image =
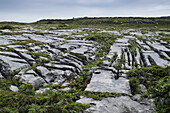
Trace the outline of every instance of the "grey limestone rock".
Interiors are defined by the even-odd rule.
[[[5,69],[6,71],[9,70],[11,71],[18,70],[25,68],[27,68],[29,65],[25,60],[20,58],[17,54],[10,52],[0,52],[0,59],[1,59],[0,63],[3,62],[2,66],[7,68],[9,69]],[[2,72],[1,72],[2,74],[4,73]]]
[[[11,85],[9,89],[14,92],[18,92],[18,90],[19,90],[17,86]]]
[[[38,66],[36,69],[36,72],[42,77],[47,81],[45,82],[53,82],[55,80],[55,76],[58,74],[54,72],[51,72],[46,68],[42,66]]]
[[[142,96],[142,94],[136,94],[131,98],[134,100],[140,99]]]
[[[5,63],[4,61],[0,59],[0,73],[4,76],[6,76],[6,73],[10,72],[10,68],[9,64]]]
[[[145,56],[145,60],[146,59],[149,59],[147,60],[145,61],[147,61],[147,66],[148,65],[152,65],[150,64],[152,63],[159,66],[164,67],[166,66],[164,65],[170,65],[170,63],[166,60],[162,59],[158,54],[153,51],[143,51],[143,55]],[[149,60],[149,61],[148,63],[148,61]]]
[[[76,53],[84,55],[85,53],[85,52],[89,51],[89,48],[86,46],[82,46],[82,47],[75,49],[70,52],[75,53]]]
[[[0,79],[4,79],[4,78],[0,72]]]
[[[36,66],[37,73],[42,76],[45,77],[47,73],[48,74],[50,71],[48,69],[42,66],[38,66],[37,68]]]
[[[85,98],[87,97],[82,98],[79,100],[77,102],[85,104],[89,104],[92,106],[86,110],[85,109],[85,113],[154,113],[154,109],[153,106],[152,106],[141,104],[137,102],[130,99],[130,97],[126,96],[120,96],[122,97],[111,98],[111,97],[107,98],[103,98],[101,101],[94,100],[90,98]]]
[[[54,64],[48,63],[44,65],[47,67],[51,67],[55,69],[63,70],[64,71],[69,70],[73,72],[76,72],[76,68],[72,66],[68,65],[60,64]]]
[[[33,85],[35,88],[36,89],[38,89],[45,84],[45,80],[44,82],[43,78],[39,77],[40,76],[35,77],[34,74],[24,74],[19,77],[21,77],[20,82],[28,83]]]
[[[86,89],[85,90],[85,91],[100,92],[105,92],[114,93],[112,92],[117,93],[121,93],[131,95],[130,85],[129,84],[129,80],[125,78],[119,77],[119,79],[115,80],[114,75],[112,72],[113,71],[102,70],[98,70],[94,73],[93,74],[93,75],[91,79],[90,84],[88,84]]]
[[[141,90],[143,92],[147,91],[146,87],[142,84],[139,85],[139,90]]]
[[[48,91],[49,90],[51,89],[49,88],[41,88],[35,91],[37,92],[34,93],[43,93]]]

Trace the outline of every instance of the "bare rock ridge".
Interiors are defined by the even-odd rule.
[[[37,92],[41,93],[45,91],[42,87],[50,83],[55,85],[60,84],[66,87],[65,84],[69,84],[69,80],[77,79],[77,76],[80,75],[83,68],[90,61],[95,61],[96,57],[96,52],[102,48],[98,43],[94,41],[88,40],[81,38],[89,35],[85,33],[81,35],[70,35],[77,32],[81,32],[84,30],[77,30],[60,30],[53,32],[47,31],[46,35],[27,34],[17,35],[0,35],[0,78],[7,78],[9,75],[9,73],[16,77],[20,77],[20,82],[28,83],[33,85]],[[137,102],[132,98],[137,98],[131,92],[131,88],[127,77],[126,72],[135,67],[140,67],[144,66],[155,65],[163,67],[166,65],[170,65],[170,43],[157,40],[152,41],[152,43],[149,41],[143,41],[136,38],[140,36],[146,38],[148,35],[152,39],[152,35],[159,35],[152,33],[143,34],[139,31],[135,31],[132,29],[125,31],[99,31],[101,32],[122,36],[121,38],[117,38],[110,48],[110,50],[105,57],[100,59],[103,59],[102,64],[91,71],[91,78],[84,91],[95,92],[100,92],[119,93],[127,96],[113,97],[104,98],[101,100],[96,100],[82,96],[77,102],[85,104],[90,104],[90,108],[84,111],[87,113],[122,113],[126,112],[133,113],[152,113],[155,111],[153,101],[147,99],[145,104]],[[13,86],[11,86],[12,91],[16,91],[19,89]],[[131,31],[129,36],[124,35],[122,34],[128,32]],[[62,35],[68,35],[67,37],[61,38]],[[69,91],[69,85],[68,88]]]

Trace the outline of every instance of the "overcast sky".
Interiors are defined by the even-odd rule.
[[[162,16],[170,16],[170,0],[0,0],[0,21],[10,21],[29,22],[33,22],[42,19],[61,19],[77,17],[86,17],[84,16],[93,17],[104,17],[131,16],[145,16],[149,17]]]

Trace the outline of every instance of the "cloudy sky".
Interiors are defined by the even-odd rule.
[[[0,0],[0,21],[12,21],[27,22],[31,22],[36,21],[42,19],[48,19],[46,18],[53,19],[61,19],[77,17],[83,17],[87,16],[90,17],[104,17],[131,16],[145,16],[149,17],[162,16],[170,16],[170,0]]]

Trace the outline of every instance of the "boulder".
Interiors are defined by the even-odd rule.
[[[24,74],[20,76],[21,78],[20,77],[20,82],[28,83],[33,85],[35,88],[36,89],[38,89],[45,84],[45,82],[43,78],[39,77],[40,76],[35,77],[34,74]]]
[[[65,71],[61,70],[54,69],[56,70],[52,70],[51,73],[53,73],[55,79],[53,83],[53,84],[57,85],[55,84],[61,84],[68,78],[65,76],[68,76],[64,74],[66,74]]]
[[[42,77],[47,81],[45,82],[49,82],[47,83],[52,82],[55,80],[55,76],[58,74],[54,72],[51,72],[46,68],[42,66],[38,66],[36,69],[36,72]]]
[[[51,83],[49,82],[54,82],[55,78],[56,75],[57,77],[57,73],[50,72],[46,74],[44,80],[45,78],[46,82]]]
[[[36,66],[36,70],[39,75],[43,77],[45,77],[50,71],[46,68],[42,66],[38,66],[37,68]]]

